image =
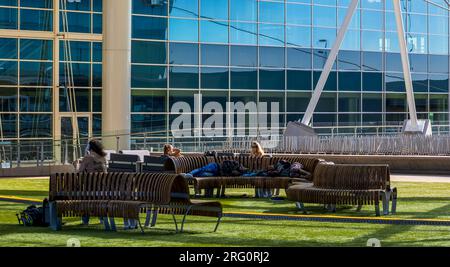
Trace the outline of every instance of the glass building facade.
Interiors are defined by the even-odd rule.
[[[131,132],[152,132],[152,137],[168,138],[171,134],[167,131],[177,115],[171,113],[171,106],[178,101],[185,101],[193,106],[195,94],[202,93],[204,102],[217,101],[225,107],[227,102],[280,102],[280,130],[290,121],[302,118],[349,4],[351,0],[132,0]],[[3,141],[44,140],[50,142],[55,134],[55,108],[58,108],[58,125],[61,136],[71,136],[69,113],[75,109],[79,115],[78,123],[81,135],[92,136],[101,134],[102,42],[102,0],[61,0],[59,28],[74,34],[56,42],[50,33],[55,30],[53,0],[0,0],[0,109]],[[379,0],[361,0],[313,118],[312,125],[321,133],[375,133],[383,130],[386,125],[398,125],[409,118],[392,2]],[[433,0],[436,5],[420,0],[401,0],[404,16],[418,116],[448,130],[449,116],[449,12],[437,5],[447,6],[444,0]],[[3,33],[12,32],[38,32],[15,38]],[[66,87],[70,80],[75,88],[75,104]],[[59,76],[55,83],[54,70],[57,63]],[[54,55],[54,45],[59,45],[59,55]]]

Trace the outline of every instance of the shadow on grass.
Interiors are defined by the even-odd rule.
[[[410,225],[387,225],[387,226],[373,233],[360,237],[354,239],[353,241],[359,243],[363,242],[367,242],[368,239],[372,238],[376,238],[382,241],[388,239],[394,235],[398,235],[408,231],[410,231],[416,226]],[[447,204],[447,205],[431,210],[430,213],[448,213],[450,210],[450,204]],[[423,217],[422,213],[418,213],[417,219],[418,217],[419,219],[421,214]]]
[[[93,238],[108,240],[104,245],[113,244],[123,244],[124,238],[139,245],[151,245],[156,242],[166,243],[171,246],[183,246],[187,244],[193,244],[200,246],[243,246],[250,247],[255,246],[259,247],[264,246],[273,246],[292,247],[307,246],[314,247],[352,245],[358,244],[345,244],[334,242],[321,242],[310,240],[285,240],[280,237],[280,239],[259,238],[241,238],[237,236],[228,236],[221,234],[220,229],[218,233],[204,232],[199,233],[195,232],[188,232],[180,234],[176,234],[164,229],[147,230],[145,234],[141,234],[137,231],[123,232],[125,231],[113,232],[106,232],[101,230],[97,227],[88,227],[80,230],[79,226],[67,227],[61,231],[55,232],[45,228],[33,228],[27,229],[16,226],[6,225],[0,224],[0,233],[17,234],[45,234],[50,241],[46,243],[35,239],[29,241],[28,244],[33,245],[54,246],[50,240],[52,236],[60,236],[64,239],[67,236],[76,236],[80,238],[94,239]],[[92,242],[98,244],[102,244],[101,240],[93,240]],[[60,244],[61,247],[66,244]]]

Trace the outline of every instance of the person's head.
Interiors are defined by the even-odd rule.
[[[259,143],[255,141],[254,140],[251,144],[251,154],[254,155],[258,156],[262,156],[264,155],[264,151]]]
[[[172,153],[173,149],[173,146],[169,144],[165,144],[167,145],[164,145],[164,155],[170,155],[168,154]]]
[[[102,157],[104,157],[107,155],[104,150],[104,148],[101,142],[97,140],[93,139],[94,140],[90,140],[88,146],[88,150],[89,152],[93,152],[97,154]]]

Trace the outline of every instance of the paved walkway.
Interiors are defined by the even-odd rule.
[[[443,176],[435,175],[437,176],[423,175],[409,175],[391,174],[391,181],[396,182],[413,182],[434,183],[450,183],[450,176]]]

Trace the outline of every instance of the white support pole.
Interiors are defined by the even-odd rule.
[[[104,37],[103,48],[103,82],[102,105],[102,130],[103,142],[106,149],[113,149],[126,150],[130,149],[131,99],[131,0],[103,0],[103,33]],[[116,137],[119,137],[118,148]]]
[[[312,117],[329,76],[334,63],[336,60],[338,53],[343,41],[348,28],[360,0],[352,0],[348,8],[347,14],[341,27],[338,33],[335,43],[334,43],[329,56],[324,67],[309,104],[305,114],[301,122],[305,125],[309,125],[311,121]]]
[[[412,79],[410,69],[410,63],[408,54],[406,37],[405,32],[403,26],[403,18],[400,5],[400,0],[393,0],[393,4],[396,20],[397,30],[400,50],[405,84],[407,96],[407,100],[409,109],[411,124],[412,127],[418,127],[418,122],[415,103],[415,99],[414,97]]]

